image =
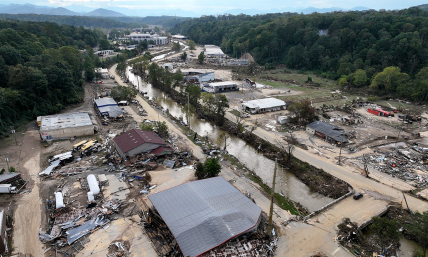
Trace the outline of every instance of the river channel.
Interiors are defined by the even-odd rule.
[[[276,187],[276,192],[282,194],[290,199],[299,203],[310,211],[314,211],[334,200],[313,191],[303,183],[293,174],[280,168],[277,174]],[[236,158],[249,169],[259,176],[266,184],[271,185],[272,181],[274,166],[274,162],[256,151],[252,146],[247,145],[245,141],[229,134],[227,141],[227,151]],[[147,92],[147,95],[154,100],[165,109],[169,110],[170,114],[181,119],[186,123],[186,118],[181,106],[170,98],[163,92],[142,81],[140,77],[136,76],[130,71],[130,67],[128,67],[126,75],[131,83],[138,87],[139,85],[139,91]],[[221,147],[224,147],[224,140],[219,137],[225,132],[208,122],[198,119],[193,115],[190,120],[190,128],[202,136],[207,136],[211,142]]]

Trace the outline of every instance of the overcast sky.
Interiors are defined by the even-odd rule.
[[[31,1],[27,0],[0,0],[0,4],[7,4],[14,3],[19,4],[30,3],[36,5],[65,7],[71,5],[79,5],[95,8],[118,7],[122,7],[134,9],[179,9],[191,11],[202,11],[208,9],[212,11],[224,11],[232,9],[258,9],[262,10],[279,9],[288,7],[293,9],[311,7],[321,8],[338,7],[346,9],[350,9],[354,7],[362,6],[374,9],[402,9],[417,5],[428,3],[426,0],[424,1],[411,0],[407,1],[399,0],[380,0],[376,1],[370,0],[350,0],[346,1],[332,0],[311,0],[307,1],[303,0],[299,1],[281,0],[195,0],[106,0],[35,0]]]

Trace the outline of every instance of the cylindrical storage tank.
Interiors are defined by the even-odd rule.
[[[92,192],[89,192],[87,193],[88,197],[88,201],[90,202],[94,201],[94,196]]]
[[[63,196],[61,192],[55,192],[56,210],[57,209],[65,207],[63,200]]]
[[[87,178],[88,183],[90,190],[93,194],[94,195],[98,194],[100,191],[97,179],[96,179],[95,175],[91,174],[92,175],[88,175]]]

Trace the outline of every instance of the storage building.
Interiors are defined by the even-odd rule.
[[[169,63],[166,63],[161,65],[162,67],[163,68],[167,70],[173,70],[173,65]]]
[[[215,177],[186,183],[148,196],[154,207],[165,222],[175,238],[179,246],[183,256],[195,257],[223,244],[228,241],[242,234],[255,231],[260,223],[261,215],[261,209],[253,202],[222,177]]]
[[[115,99],[109,98],[98,98],[100,99],[96,99],[94,104],[100,115],[101,116],[107,116],[113,118],[120,116],[123,112],[122,110],[114,100]]]
[[[316,121],[306,126],[306,130],[309,134],[314,135],[321,138],[326,140],[327,142],[334,143],[348,143],[347,135],[343,129],[326,122],[318,121]]]
[[[277,111],[286,109],[286,104],[284,101],[274,98],[263,98],[265,99],[260,99],[244,102],[241,106],[242,110],[251,113],[261,113]]]
[[[230,82],[217,82],[201,84],[201,90],[205,92],[212,93],[222,93],[232,91],[238,91],[239,89],[238,85],[236,83],[232,82],[228,81]]]
[[[208,57],[225,57],[225,55],[224,53],[219,46],[211,45],[205,45],[204,48],[204,55],[206,55]]]
[[[131,157],[141,153],[150,153],[156,155],[160,155],[166,152],[173,152],[172,148],[168,147],[164,140],[159,137],[155,132],[149,131],[144,131],[140,129],[132,129],[118,136],[113,139],[117,150],[122,158]],[[162,149],[161,153],[159,149]]]
[[[88,113],[84,112],[79,113],[72,113],[62,114],[47,116],[42,116],[40,126],[40,134],[42,141],[55,140],[68,139],[76,137],[85,136],[94,134],[94,126]]]

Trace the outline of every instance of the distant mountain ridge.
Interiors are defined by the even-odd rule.
[[[358,11],[367,10],[370,8],[364,7],[355,7],[351,9],[346,9],[337,7],[325,8],[314,8],[316,7],[300,8],[289,7],[283,8],[266,10],[252,9],[232,9],[220,12],[216,12],[208,10],[203,13],[202,12],[188,11],[180,9],[133,9],[118,7],[100,8],[96,9],[84,6],[73,5],[66,7],[60,7],[38,6],[30,4],[17,4],[1,5],[0,3],[0,13],[13,14],[31,14],[59,15],[102,17],[117,17],[132,16],[136,17],[157,16],[168,16],[191,17],[199,17],[204,15],[230,14],[235,15],[242,14],[253,15],[271,13],[296,12],[297,13],[309,14],[315,12],[323,13],[337,11]]]
[[[60,15],[77,16],[84,15],[82,16],[101,17],[117,17],[126,16],[126,15],[118,12],[101,8],[96,9],[86,13],[81,13],[75,12],[63,7],[58,7],[38,6],[30,4],[26,4],[22,5],[18,4],[11,4],[9,5],[0,5],[0,13],[13,14],[32,14],[55,15]]]

